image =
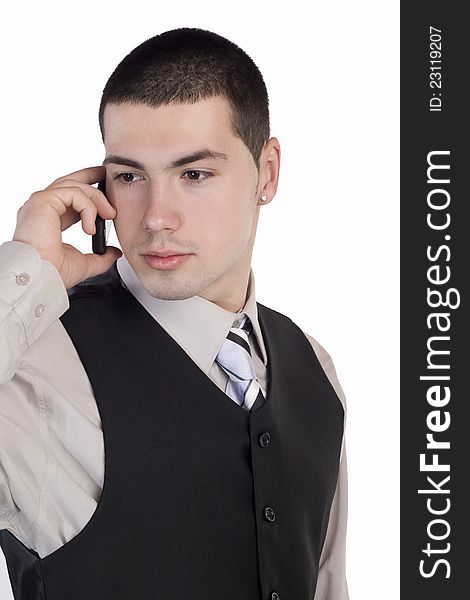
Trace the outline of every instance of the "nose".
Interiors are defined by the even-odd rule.
[[[142,221],[142,226],[145,230],[153,233],[163,230],[176,230],[180,227],[181,221],[181,216],[179,210],[178,201],[175,192],[163,189],[161,186],[151,185],[148,191],[148,197],[146,206]]]

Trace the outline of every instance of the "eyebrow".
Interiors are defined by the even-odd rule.
[[[167,165],[164,169],[170,169],[179,167],[199,160],[211,158],[216,159],[227,160],[229,156],[223,153],[204,148],[205,149],[198,150],[189,154],[176,159]],[[102,164],[104,166],[111,164],[125,165],[134,168],[145,171],[146,169],[144,164],[136,160],[113,154],[105,158]]]

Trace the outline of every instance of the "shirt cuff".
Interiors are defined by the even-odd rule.
[[[9,364],[0,364],[0,369],[5,375],[5,368],[9,371],[11,376],[16,368],[23,352],[56,321],[70,307],[66,288],[56,268],[49,262],[42,259],[34,247],[23,242],[11,241],[0,244],[0,339],[0,353]]]

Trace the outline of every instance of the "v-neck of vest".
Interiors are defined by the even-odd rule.
[[[260,304],[257,302],[258,312],[258,318],[266,350],[267,358],[267,388],[265,402],[254,411],[248,411],[240,405],[233,401],[204,371],[190,356],[184,349],[162,326],[136,298],[125,288],[122,286],[114,292],[124,295],[130,303],[135,303],[138,310],[143,311],[148,319],[161,330],[161,332],[169,341],[185,358],[196,369],[199,376],[207,380],[217,393],[221,395],[236,411],[249,416],[256,414],[263,410],[271,400],[273,385],[273,377],[271,347],[267,336],[263,319],[262,310],[260,311]]]

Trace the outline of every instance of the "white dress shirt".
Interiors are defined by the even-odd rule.
[[[8,529],[25,545],[45,557],[77,535],[90,519],[97,506],[104,480],[104,446],[100,418],[90,383],[78,355],[59,318],[69,307],[67,292],[55,267],[42,259],[33,247],[20,242],[7,242],[0,246],[0,529]],[[254,326],[249,338],[256,375],[263,390],[267,390],[267,355],[257,315],[254,274],[251,269],[245,306],[235,314],[198,295],[185,300],[167,301],[150,296],[125,258],[121,257],[117,264],[123,284],[217,386],[223,391],[228,377],[214,360],[233,324],[246,313]],[[348,600],[345,570],[345,546],[347,511],[347,478],[346,455],[343,438],[338,482],[331,510],[326,539],[322,552],[315,600]],[[344,407],[346,413],[345,399],[330,356],[311,336],[305,334]]]

